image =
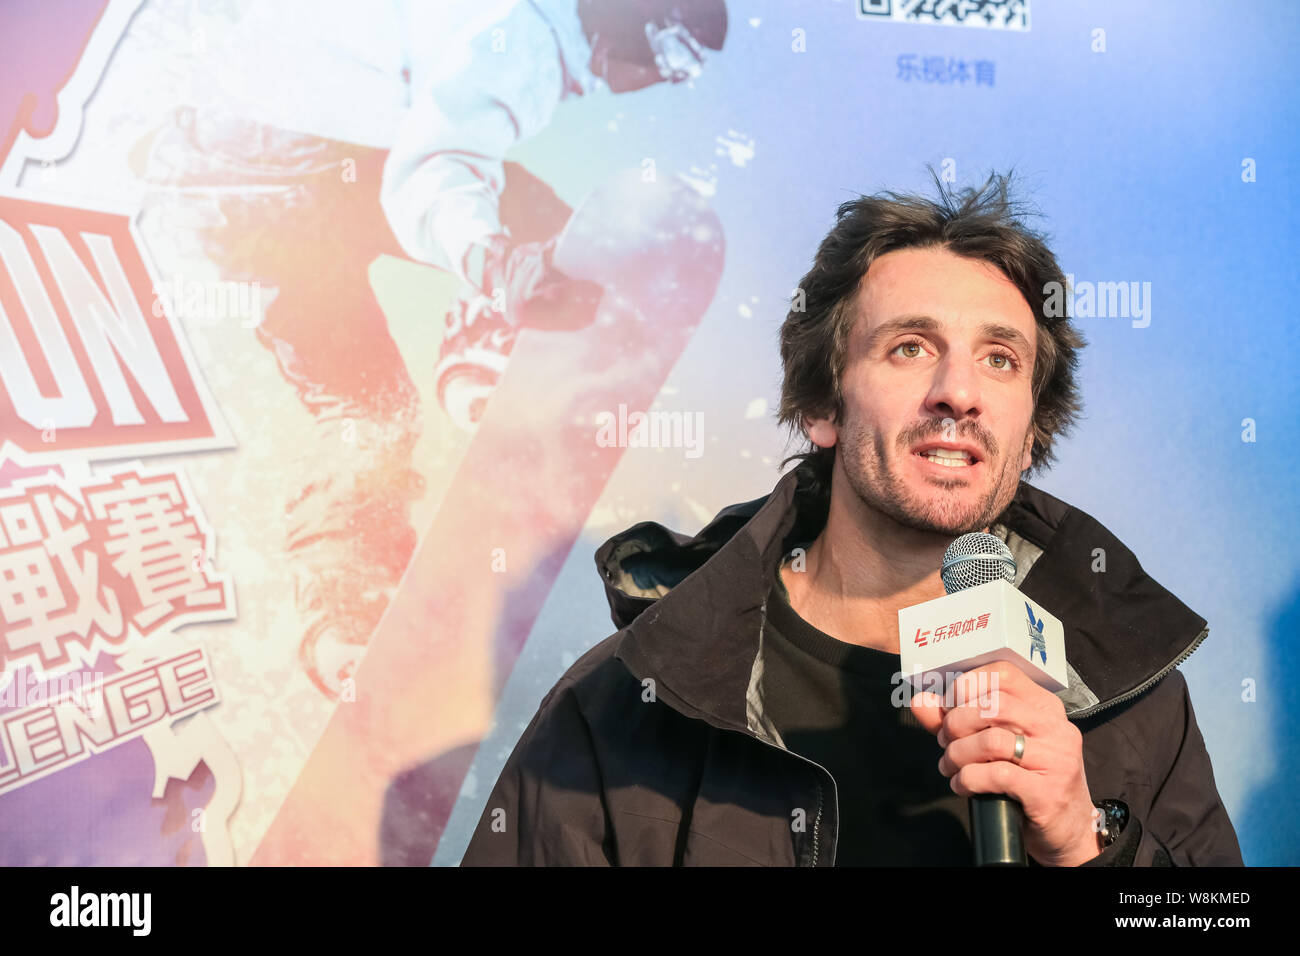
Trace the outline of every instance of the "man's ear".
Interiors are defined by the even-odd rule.
[[[832,448],[836,444],[838,437],[838,426],[829,418],[813,418],[805,415],[803,419],[804,431],[808,438],[816,445],[823,448]]]

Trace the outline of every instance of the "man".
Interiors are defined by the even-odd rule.
[[[619,631],[581,657],[548,694],[500,775],[464,858],[464,864],[741,865],[967,864],[972,861],[966,801],[971,793],[1006,793],[1024,805],[1026,850],[1035,865],[1197,865],[1242,863],[1178,664],[1206,637],[1205,621],[1147,576],[1129,550],[1090,516],[1020,480],[1053,460],[1055,438],[1071,426],[1080,408],[1074,376],[1082,340],[1067,318],[1045,315],[1043,289],[1065,279],[1050,249],[1017,218],[1005,178],[994,176],[981,188],[931,200],[888,193],[845,203],[803,282],[780,335],[784,370],[780,418],[804,432],[813,447],[767,498],[726,509],[694,539],[643,522],[607,542],[596,555]],[[984,667],[992,692],[948,709],[932,694],[900,707],[897,609],[941,596],[940,558],[955,536],[983,529],[1004,539],[1019,562],[1016,586],[1065,621],[1069,686],[1052,695],[1006,664]]]

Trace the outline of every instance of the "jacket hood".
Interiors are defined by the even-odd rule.
[[[753,686],[761,666],[760,649],[768,595],[782,559],[792,547],[812,542],[826,524],[827,502],[814,494],[808,473],[798,467],[785,475],[767,497],[725,508],[695,536],[682,535],[653,522],[642,522],[606,540],[595,556],[618,633],[615,653],[639,681],[654,680],[656,694],[680,712],[723,728],[752,732],[755,724]],[[1207,622],[1147,575],[1132,552],[1092,516],[1021,480],[1014,500],[989,529],[1009,545],[1018,564],[1015,586],[1058,617],[1065,625],[1068,689],[1058,692],[1071,719],[1080,719],[1141,693],[1185,659],[1208,634]],[[1105,571],[1092,571],[1099,547],[1104,553]]]

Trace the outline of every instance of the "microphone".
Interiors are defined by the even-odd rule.
[[[1056,692],[1066,687],[1064,629],[1060,622],[1013,586],[1017,565],[1008,547],[994,535],[975,531],[958,537],[946,550],[940,571],[947,596],[899,610],[901,668],[915,686],[946,693],[956,675],[999,659],[1014,664],[1043,687]],[[1003,794],[972,795],[969,802],[975,866],[1024,866],[1028,863],[1023,841],[1023,810],[1017,801]]]

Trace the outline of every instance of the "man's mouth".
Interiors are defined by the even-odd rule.
[[[913,451],[916,456],[941,467],[956,469],[973,467],[981,462],[980,452],[969,446],[947,443],[928,443]]]

